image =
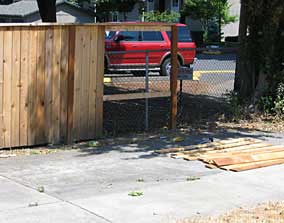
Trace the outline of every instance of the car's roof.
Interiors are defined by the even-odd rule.
[[[139,25],[143,24],[148,25],[146,24],[150,25],[154,25],[152,24],[157,25],[161,24],[165,25],[167,23],[161,22],[149,22],[133,21],[129,21],[125,22],[106,22],[112,24],[118,23],[116,24],[139,24]],[[178,26],[188,26],[185,24],[179,23],[175,23],[177,27]],[[168,23],[171,24],[173,23]]]

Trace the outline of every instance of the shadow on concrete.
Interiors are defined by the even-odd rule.
[[[266,140],[268,137],[275,140],[281,138],[268,132],[259,132],[258,130],[254,130],[242,128],[234,129],[219,129],[214,133],[200,130],[196,130],[188,128],[188,129],[179,130],[175,131],[163,131],[141,135],[132,138],[132,136],[130,135],[124,137],[109,139],[104,140],[105,144],[100,147],[92,148],[88,146],[88,144],[83,145],[80,149],[81,154],[77,155],[81,157],[90,156],[94,156],[114,152],[112,151],[123,153],[133,154],[133,157],[121,158],[122,160],[126,160],[149,159],[154,158],[158,156],[168,156],[155,153],[154,151],[165,148],[173,148],[185,146],[194,145],[202,143],[209,142],[209,138],[213,138],[215,141],[219,140],[236,138],[240,138],[251,137],[257,139],[261,139]],[[184,138],[184,141],[179,143],[174,143],[173,139],[177,136]]]

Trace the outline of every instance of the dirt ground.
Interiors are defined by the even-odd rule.
[[[218,125],[220,128],[239,129],[245,129],[254,131],[256,130],[266,132],[270,132],[283,133],[284,131],[284,119],[277,119],[273,117],[264,117],[258,116],[260,117],[256,117],[251,120],[242,120],[236,123],[232,122],[219,122]]]
[[[241,208],[234,210],[233,211],[217,217],[197,217],[192,219],[188,219],[177,221],[177,223],[283,223],[284,221],[284,202],[269,202],[267,203],[261,204],[256,207],[252,208]]]

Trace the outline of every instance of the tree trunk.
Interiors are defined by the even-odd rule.
[[[253,87],[254,83],[253,84],[254,74],[254,69],[252,69],[251,62],[248,57],[247,52],[247,31],[248,27],[246,1],[242,0],[241,3],[240,23],[239,26],[239,42],[240,46],[238,50],[238,55],[236,67],[236,73],[235,77],[234,90],[239,93],[242,97],[247,98],[245,97],[250,97],[254,91]]]
[[[258,7],[256,7],[254,0],[241,0],[241,11],[239,31],[239,40],[240,44],[237,61],[234,89],[242,99],[248,99],[256,105],[256,102],[263,96],[271,96],[274,100],[277,96],[276,88],[284,81],[283,75],[284,71],[283,61],[284,55],[283,51],[284,45],[284,26],[284,6],[282,0],[259,1]]]
[[[39,11],[42,21],[43,22],[56,22],[56,0],[37,0]]]

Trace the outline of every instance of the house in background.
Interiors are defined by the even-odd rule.
[[[145,12],[156,11],[164,12],[165,11],[171,11],[180,12],[184,4],[184,0],[144,0],[144,8]],[[204,30],[200,21],[192,19],[188,16],[185,20],[185,22],[189,27],[194,37],[198,42],[202,42]],[[132,12],[126,13],[126,17],[123,16],[122,13],[118,12],[111,18],[111,21],[137,21],[141,20],[140,10],[139,8],[139,4],[136,4]],[[224,26],[222,29],[223,37],[234,36],[238,36],[239,22],[238,18],[237,21]],[[229,4],[231,5],[230,10],[230,14],[239,18],[240,12],[240,0],[228,0]]]
[[[168,11],[172,11],[179,12],[181,9],[183,5],[184,0],[146,0],[147,10],[145,11],[158,11],[162,12],[168,10]]]
[[[240,0],[228,0],[229,4],[231,5],[230,10],[230,15],[236,16],[237,17],[237,21],[233,23],[228,24],[223,27],[222,32],[224,33],[223,36],[225,37],[234,36],[238,36],[239,34],[239,21],[241,5]]]
[[[5,23],[10,22],[14,22],[18,23],[25,22],[29,23],[32,22],[41,22],[41,18],[39,12],[38,6],[36,0],[22,0],[6,5],[0,5],[0,22]],[[57,21],[60,23],[87,23],[94,22],[94,12],[79,7],[63,0],[59,0],[57,3]]]
[[[115,21],[113,22],[122,21],[141,21],[141,9],[144,5],[144,11],[147,12],[154,11],[158,11],[162,12],[168,10],[168,11],[172,11],[179,12],[182,7],[184,0],[141,0],[139,3],[135,4],[132,11],[130,12],[122,13],[124,12],[115,12],[111,13],[111,15],[108,21]],[[89,3],[85,3],[85,8],[87,4]]]

